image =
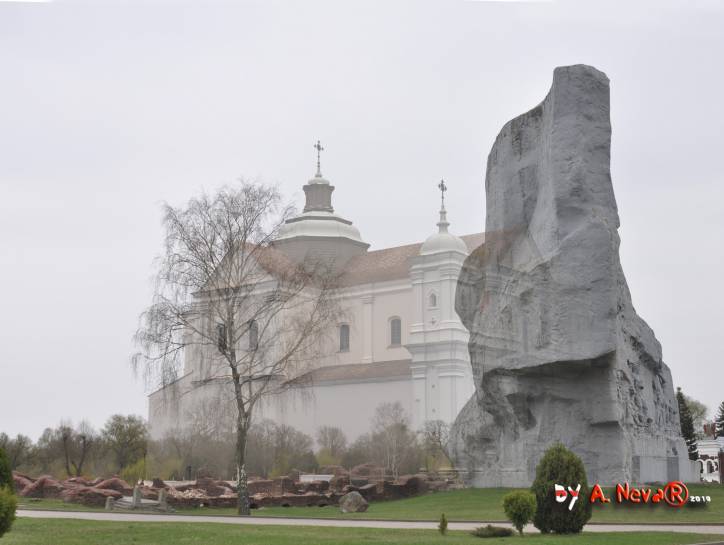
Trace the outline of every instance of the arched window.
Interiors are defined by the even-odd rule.
[[[401,345],[401,319],[397,317],[390,318],[390,346],[397,346]]]
[[[248,349],[253,351],[258,349],[258,323],[254,320],[250,320],[248,323]]]
[[[350,329],[348,324],[343,324],[339,326],[339,351],[344,352],[349,351],[350,345]]]
[[[434,291],[429,294],[428,303],[430,308],[435,308],[438,306],[438,302],[437,295]]]
[[[225,324],[216,324],[217,338],[217,346],[220,353],[225,353],[227,346],[226,332],[226,328]]]

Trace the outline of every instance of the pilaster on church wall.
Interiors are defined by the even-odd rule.
[[[365,294],[361,299],[363,307],[361,324],[362,348],[362,363],[370,363],[374,361],[374,338],[373,334],[374,330],[373,324],[374,318],[374,304],[375,296],[372,294]]]
[[[411,323],[409,327],[410,333],[424,330],[424,288],[424,272],[413,267],[410,272],[410,277],[412,285],[413,313],[411,320]]]

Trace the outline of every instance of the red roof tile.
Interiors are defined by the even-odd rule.
[[[418,256],[423,242],[413,244],[371,251],[359,256],[352,257],[345,267],[345,272],[342,278],[342,286],[348,286],[399,279],[408,277],[411,257]],[[470,252],[484,243],[484,233],[477,233],[460,237],[466,244]]]

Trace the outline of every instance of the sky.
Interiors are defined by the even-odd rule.
[[[446,204],[452,232],[462,235],[485,229],[484,173],[489,150],[503,123],[537,105],[549,91],[554,67],[585,62],[605,72],[611,80],[612,176],[620,214],[621,258],[636,310],[654,329],[676,385],[714,410],[724,399],[724,368],[719,341],[724,333],[722,275],[724,268],[724,101],[724,2],[656,0],[652,2],[328,1],[45,3],[0,2],[0,431],[37,438],[45,427],[85,419],[98,428],[114,413],[146,415],[147,385],[131,371],[132,338],[140,313],[150,301],[153,260],[161,251],[161,202],[181,205],[196,194],[242,178],[277,184],[287,199],[303,205],[302,185],[315,173],[315,140],[323,143],[322,172],[335,185],[334,210],[354,222],[373,249],[421,241],[436,230],[440,178],[447,182]]]

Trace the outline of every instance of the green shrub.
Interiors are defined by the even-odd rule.
[[[471,535],[482,538],[505,537],[513,536],[513,530],[509,528],[494,526],[489,524],[486,526],[477,528],[471,532]]]
[[[438,526],[439,532],[443,535],[445,535],[447,530],[448,524],[448,522],[445,514],[443,513],[442,512],[440,519],[440,521]]]
[[[14,480],[13,480],[11,468],[9,460],[5,451],[1,446],[0,449],[0,488],[7,487],[12,491],[14,490]]]
[[[523,529],[532,519],[536,510],[536,499],[535,495],[527,491],[514,491],[503,496],[503,508],[506,515],[511,522],[522,536]]]
[[[580,458],[561,444],[556,444],[547,450],[536,469],[536,477],[531,489],[536,499],[536,511],[533,520],[534,525],[543,533],[552,532],[562,534],[579,533],[591,517],[591,504],[588,500],[590,493],[584,466]],[[569,511],[570,497],[561,503],[557,503],[554,488],[555,484],[574,488],[581,483],[578,499],[575,503],[573,509]]]
[[[121,471],[119,476],[133,487],[140,479],[146,479],[146,458],[141,458],[134,463],[126,467]]]
[[[17,503],[15,496],[11,488],[4,486],[0,488],[0,537],[10,530],[12,524],[15,518],[15,514]]]

